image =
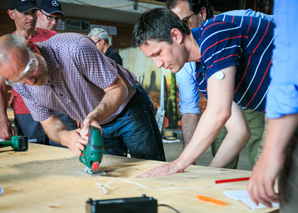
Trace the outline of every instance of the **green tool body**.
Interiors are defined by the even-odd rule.
[[[88,142],[79,159],[81,163],[85,164],[91,171],[93,173],[97,173],[99,168],[99,164],[101,163],[103,156],[103,139],[100,131],[97,127],[90,126],[89,129],[89,135]]]
[[[11,141],[4,141],[0,142],[0,148],[7,147],[11,146],[16,151],[24,151],[28,150],[28,138],[24,136],[12,136],[11,139]]]

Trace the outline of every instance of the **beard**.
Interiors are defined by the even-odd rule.
[[[42,86],[46,84],[48,82],[49,78],[49,74],[47,66],[47,64],[44,58],[38,54],[34,54],[37,59],[39,63],[38,68],[38,73],[35,77],[35,81],[34,85],[37,86]]]

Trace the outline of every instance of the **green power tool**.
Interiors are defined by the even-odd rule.
[[[28,138],[24,136],[12,136],[11,141],[4,141],[0,142],[0,148],[7,147],[11,146],[16,151],[24,151],[28,150]]]
[[[92,174],[94,174],[98,173],[99,169],[99,164],[101,163],[103,156],[103,139],[100,131],[97,127],[90,126],[88,131],[89,135],[88,142],[79,159],[81,163],[85,164]]]

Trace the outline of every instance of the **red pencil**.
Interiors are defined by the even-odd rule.
[[[247,181],[251,178],[250,177],[246,177],[244,178],[239,178],[231,179],[217,180],[216,179],[215,184],[226,183],[232,182]]]

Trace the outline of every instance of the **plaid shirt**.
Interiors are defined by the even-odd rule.
[[[46,41],[37,44],[47,64],[50,77],[48,83],[43,86],[32,86],[24,84],[12,86],[22,96],[35,121],[42,121],[48,119],[51,115],[53,111],[58,111],[65,114],[78,121],[82,122],[91,111],[98,105],[105,94],[104,89],[111,85],[119,74],[126,84],[128,88],[128,97],[116,111],[100,123],[105,124],[111,121],[120,114],[135,93],[136,80],[136,76],[101,53],[90,39],[82,35],[74,33],[59,34]]]

